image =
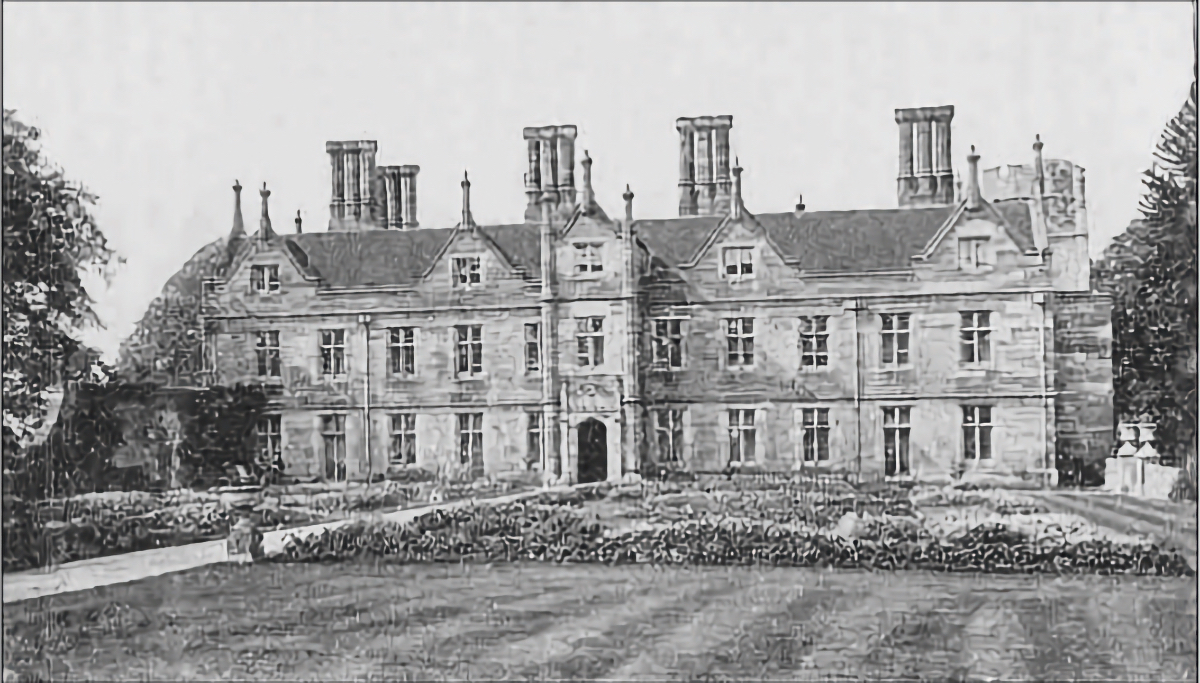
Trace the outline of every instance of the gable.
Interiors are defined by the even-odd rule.
[[[987,216],[972,216],[964,215],[952,224],[945,234],[940,236],[936,247],[922,261],[956,269],[960,267],[959,261],[960,243],[965,240],[984,240],[984,252],[988,261],[993,265],[1005,255],[1020,256],[1025,250],[1010,237],[1005,226]]]
[[[264,245],[252,239],[248,240],[239,249],[225,274],[225,281],[228,291],[236,291],[249,287],[251,268],[257,265],[275,265],[279,267],[279,280],[284,284],[313,279],[305,268],[299,266],[283,240],[276,238]]]
[[[1029,253],[1035,251],[1035,241],[1033,231],[1033,219],[1028,203],[1019,199],[1014,199],[982,204],[978,209],[966,211],[965,203],[959,206],[952,217],[930,240],[918,256],[921,261],[932,257],[946,239],[958,228],[967,224],[980,221],[994,225],[997,237],[1002,233],[1006,240],[1022,253]]]
[[[754,220],[751,215],[738,220],[730,220],[716,229],[697,256],[694,263],[687,264],[683,267],[696,267],[702,264],[714,264],[719,274],[724,276],[725,253],[728,248],[750,248],[753,255],[753,262],[762,270],[787,266],[789,261],[786,255],[779,250],[763,226]]]
[[[451,272],[452,259],[461,256],[479,256],[481,260],[481,268],[485,278],[498,266],[506,274],[524,275],[524,269],[516,265],[505,252],[502,246],[483,229],[477,227],[473,229],[454,228],[446,243],[422,274],[422,279],[449,277]],[[520,240],[512,240],[509,249],[516,249],[520,247]]]

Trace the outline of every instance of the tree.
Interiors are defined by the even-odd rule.
[[[1115,239],[1093,271],[1097,286],[1114,296],[1113,322],[1115,379],[1115,408],[1122,421],[1147,415],[1159,425],[1160,452],[1170,460],[1187,466],[1194,486],[1197,426],[1196,393],[1197,371],[1197,227],[1196,204],[1197,176],[1197,88],[1195,80],[1180,113],[1167,124],[1155,153],[1156,161],[1143,177],[1146,190],[1139,207],[1143,217]]]
[[[45,159],[38,143],[40,131],[17,120],[14,110],[3,110],[4,181],[3,186],[3,393],[3,450],[6,470],[20,454],[22,440],[40,427],[45,416],[49,395],[68,381],[89,375],[92,369],[70,364],[71,358],[90,357],[78,340],[81,326],[88,322],[98,323],[80,275],[88,271],[110,276],[110,266],[120,263],[88,210],[97,199],[80,185],[66,179],[62,171]]]

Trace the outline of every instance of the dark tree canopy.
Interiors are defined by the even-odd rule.
[[[19,121],[12,109],[3,112],[3,310],[4,316],[3,437],[6,469],[13,465],[9,457],[18,457],[18,444],[40,427],[48,405],[48,393],[59,390],[67,380],[91,379],[91,363],[78,361],[93,357],[78,341],[81,325],[97,321],[81,279],[82,272],[95,271],[108,275],[107,266],[119,262],[89,211],[97,199],[42,156],[38,142],[40,131]]]
[[[1093,270],[1096,286],[1114,295],[1113,326],[1114,342],[1115,406],[1119,420],[1137,419],[1146,414],[1159,425],[1160,452],[1179,465],[1186,461],[1194,473],[1196,428],[1197,336],[1197,227],[1196,204],[1197,176],[1197,90],[1195,81],[1179,114],[1167,124],[1155,153],[1156,161],[1143,178],[1146,189],[1140,207],[1143,219],[1135,222],[1109,246]]]

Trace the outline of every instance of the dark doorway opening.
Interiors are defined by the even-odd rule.
[[[586,483],[603,481],[607,479],[607,445],[606,428],[602,422],[590,417],[578,426],[578,483]]]

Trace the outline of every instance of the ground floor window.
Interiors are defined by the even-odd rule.
[[[545,471],[546,467],[543,443],[542,414],[530,412],[528,416],[527,443],[527,455],[526,460],[528,469],[538,469]]]
[[[658,454],[661,462],[678,463],[683,462],[683,411],[679,409],[659,409],[654,411],[654,425],[658,449]]]
[[[391,438],[390,461],[392,465],[416,465],[416,416],[412,414],[398,414],[391,416]]]
[[[828,408],[802,408],[801,413],[801,426],[802,434],[801,447],[802,461],[812,463],[829,460],[829,425]]]
[[[277,415],[271,415],[260,418],[256,425],[256,433],[258,445],[258,463],[260,467],[268,468],[274,465],[282,468],[282,446],[281,417]]]
[[[321,415],[321,431],[324,444],[325,466],[325,475],[327,479],[337,482],[345,482],[347,477],[346,458],[345,415],[339,414]]]
[[[753,462],[755,450],[755,422],[753,409],[733,409],[728,411],[730,444],[730,463],[746,463]]]
[[[457,414],[457,420],[459,440],[459,455],[461,464],[482,464],[482,439],[483,435],[482,424],[482,413]]]
[[[910,415],[910,408],[902,406],[889,406],[883,408],[884,451],[885,469],[885,476],[895,476],[906,475],[910,473],[909,453]]]
[[[992,427],[991,412],[991,406],[963,406],[963,452],[964,458],[968,463],[992,459],[991,438]]]

